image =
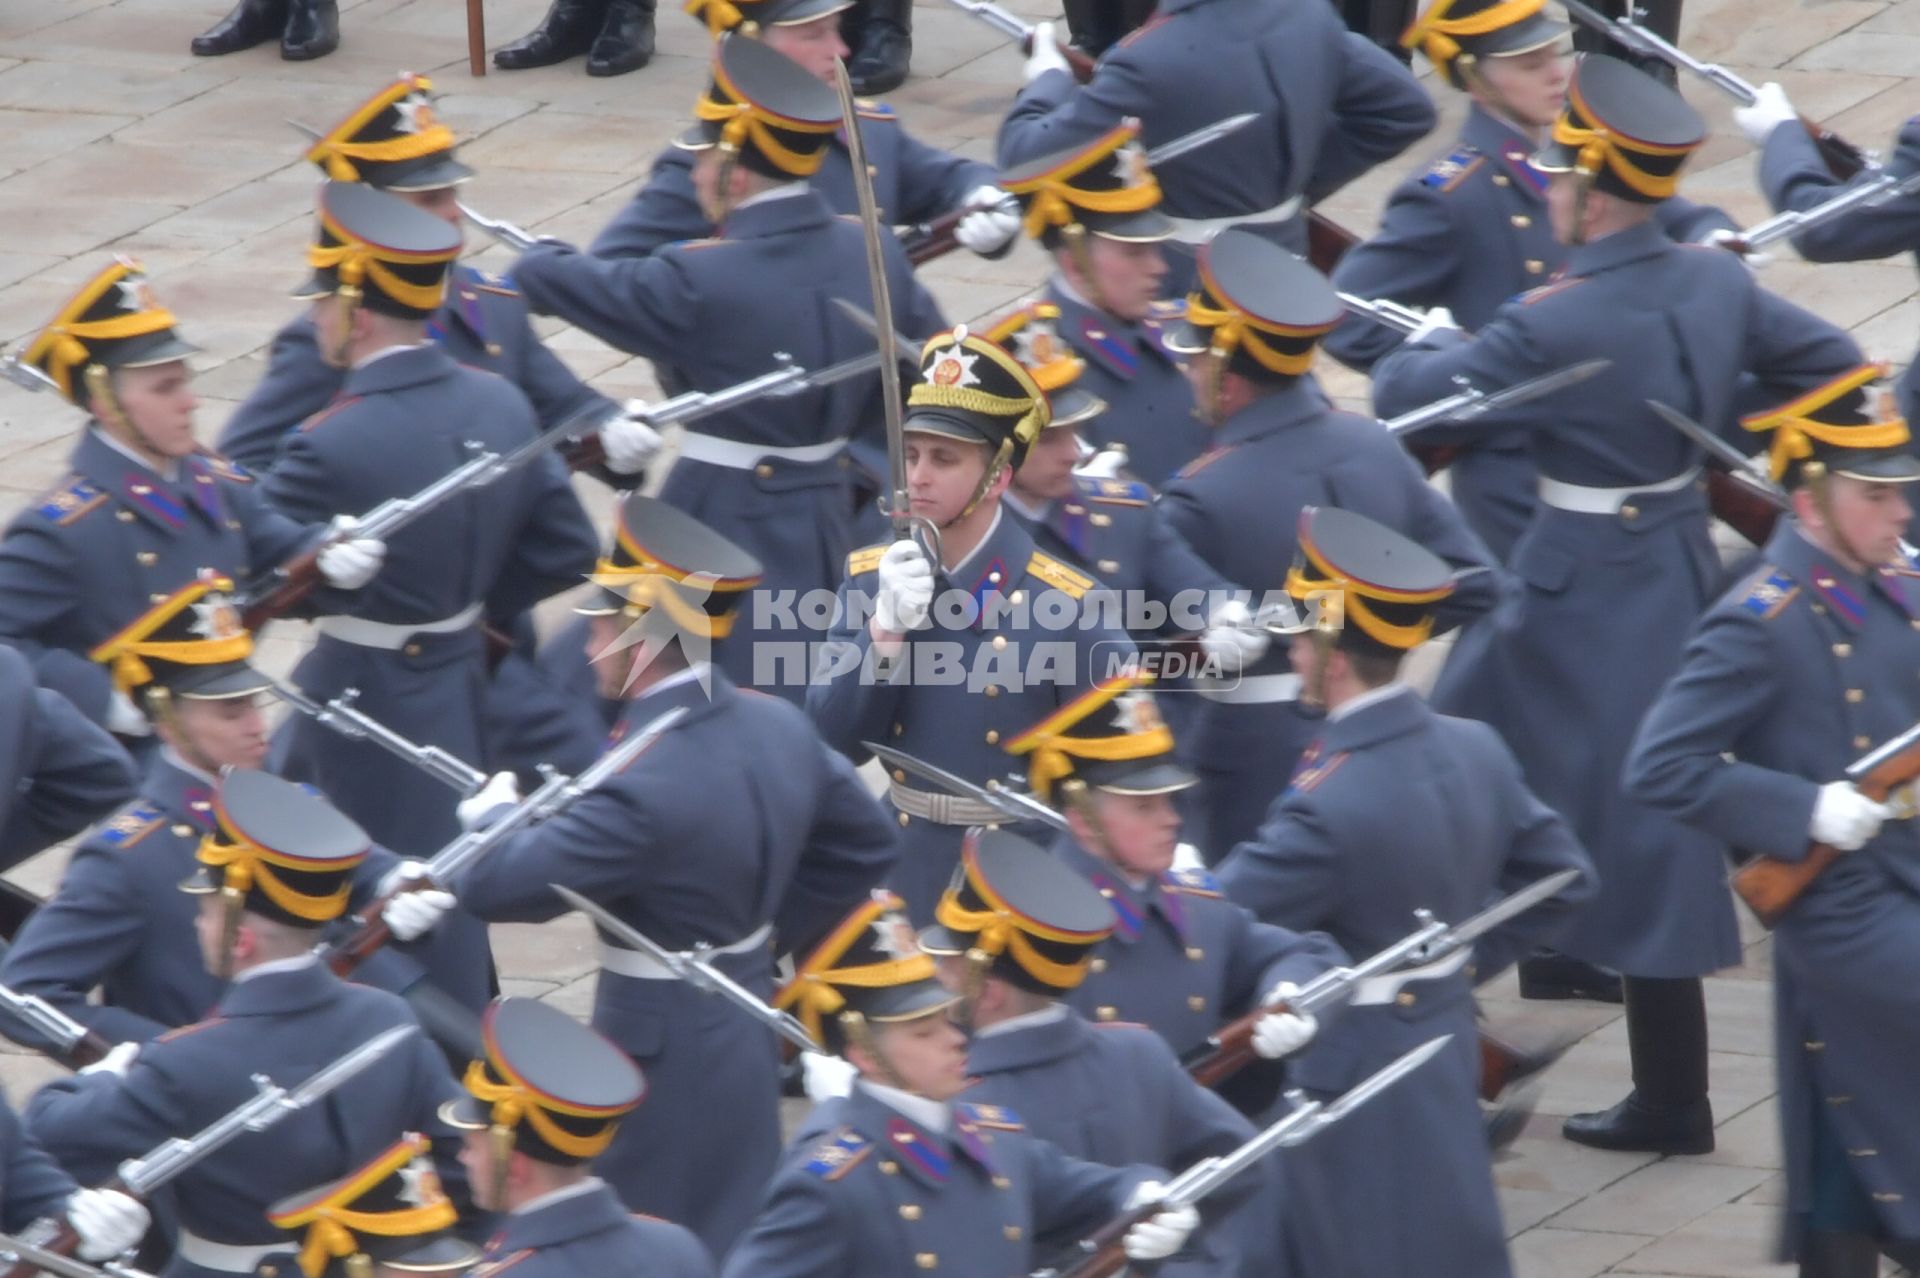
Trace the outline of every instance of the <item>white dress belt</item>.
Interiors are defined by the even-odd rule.
[[[1700,473],[1697,466],[1681,474],[1655,483],[1614,488],[1592,487],[1572,484],[1541,476],[1539,482],[1539,497],[1544,504],[1567,512],[1611,515],[1618,514],[1635,495],[1668,493],[1680,490],[1694,481]]]
[[[1205,243],[1222,231],[1232,226],[1267,224],[1289,221],[1298,216],[1302,208],[1302,196],[1296,195],[1269,209],[1247,213],[1210,218],[1168,217],[1174,227],[1173,238],[1189,244]]]
[[[476,602],[453,616],[438,621],[394,624],[347,616],[321,617],[316,624],[321,634],[353,645],[389,651],[399,651],[414,635],[455,633],[468,629],[480,618],[482,607]]]
[[[672,970],[648,954],[619,947],[602,938],[599,942],[599,958],[602,969],[635,979],[648,980],[667,980],[678,979]],[[709,948],[706,952],[707,957],[741,955],[766,946],[772,934],[772,925],[768,922],[740,941],[725,946]]]
[[[843,438],[813,445],[785,447],[733,440],[691,432],[683,432],[679,446],[679,457],[732,469],[751,470],[764,459],[771,458],[800,463],[816,463],[832,459],[846,447],[847,440]]]
[[[201,1237],[182,1227],[178,1232],[175,1250],[178,1258],[203,1268],[231,1273],[253,1275],[262,1260],[277,1256],[285,1257],[291,1266],[297,1249],[290,1241],[261,1245],[239,1245],[218,1243]]]
[[[1365,979],[1359,982],[1350,1001],[1355,1006],[1381,1005],[1395,1001],[1406,984],[1442,979],[1459,971],[1467,964],[1470,950],[1464,946],[1447,957],[1425,965],[1406,968],[1390,973]]]
[[[1213,687],[1202,684],[1196,689],[1203,698],[1222,704],[1263,704],[1298,701],[1302,685],[1299,674],[1289,673],[1243,676],[1237,682]]]

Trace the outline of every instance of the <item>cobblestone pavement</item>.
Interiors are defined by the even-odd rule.
[[[466,69],[462,5],[445,0],[342,0],[343,49],[318,63],[282,64],[273,46],[211,61],[190,57],[186,41],[224,12],[226,0],[0,0],[0,341],[24,338],[112,251],[139,256],[192,337],[201,344],[202,435],[209,440],[263,369],[264,343],[295,306],[284,295],[300,276],[313,180],[288,119],[324,126],[400,69],[430,72],[477,176],[466,196],[481,209],[562,237],[586,240],[628,196],[652,155],[681,124],[704,78],[704,40],[697,26],[663,2],[660,56],[642,73],[610,80],[586,78],[580,64],[472,79]],[[1595,1274],[1767,1276],[1792,1272],[1767,1263],[1782,1180],[1774,1115],[1767,943],[1754,928],[1745,965],[1708,982],[1719,1150],[1707,1157],[1660,1159],[1583,1150],[1558,1138],[1561,1115],[1614,1102],[1626,1088],[1625,1032],[1617,1010],[1588,1004],[1520,1004],[1508,980],[1488,1004],[1495,1021],[1523,1039],[1580,1030],[1584,1040],[1545,1080],[1538,1113],[1498,1171],[1520,1273],[1527,1278],[1584,1278]],[[1920,0],[1689,0],[1685,44],[1758,80],[1781,79],[1804,112],[1869,147],[1883,147],[1920,104]],[[915,78],[893,100],[917,134],[970,155],[988,155],[996,121],[1018,83],[1019,58],[995,33],[935,0],[917,9]],[[1812,268],[1786,256],[1766,270],[1766,284],[1856,332],[1873,356],[1905,362],[1916,333],[1916,276],[1905,261]],[[0,390],[0,516],[9,514],[61,475],[75,414],[50,398]],[[594,975],[585,928],[576,921],[495,929],[508,989],[541,995],[584,1016]],[[1764,215],[1749,147],[1728,120],[1728,102],[1703,84],[1682,86],[1717,128],[1685,184],[1689,196],[1721,204],[1744,222]],[[1039,255],[1027,247],[994,264],[959,253],[926,272],[950,317],[984,316],[1021,296],[1041,275]],[[583,375],[612,395],[653,395],[648,369],[563,326],[548,325],[554,347]],[[1459,110],[1450,100],[1439,136],[1328,202],[1324,210],[1355,229],[1369,228],[1391,183],[1441,145]],[[489,0],[486,15],[493,44],[517,37],[540,16],[545,0]],[[0,1074],[17,1099],[53,1071],[43,1060],[16,1053],[0,1056]],[[41,891],[56,879],[64,856],[56,850],[17,873]],[[273,664],[287,665],[302,641],[295,626],[267,642]],[[1323,375],[1339,397],[1364,401],[1361,380],[1334,368]],[[1031,17],[1050,16],[1049,0],[1016,0]],[[481,264],[505,266],[502,250],[486,247]]]

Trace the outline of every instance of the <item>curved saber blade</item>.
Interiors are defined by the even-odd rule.
[[[1776,485],[1758,458],[1747,456],[1728,441],[1709,431],[1701,424],[1661,401],[1647,398],[1646,404],[1669,425],[1704,451],[1723,463],[1736,475],[1744,474],[1757,481],[1760,487],[1784,509],[1788,504],[1785,492]]]
[[[1248,112],[1227,116],[1173,139],[1146,153],[1145,157],[1149,167],[1157,166],[1231,135],[1250,125],[1259,118],[1257,113]]]

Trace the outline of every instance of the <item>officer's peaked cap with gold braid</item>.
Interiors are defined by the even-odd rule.
[[[202,838],[197,854],[200,869],[180,887],[189,894],[204,895],[231,888],[243,893],[244,911],[299,928],[316,929],[345,913],[353,875],[369,853],[371,841],[362,828],[309,788],[258,770],[232,770],[222,775],[215,792],[216,830]]]
[[[1167,345],[1180,353],[1195,354],[1211,351],[1228,359],[1230,370],[1261,380],[1302,376],[1310,368],[1318,341],[1343,318],[1343,305],[1331,284],[1307,262],[1246,229],[1230,228],[1199,249],[1196,289],[1189,296],[1184,322],[1168,334]]]
[[[1545,0],[1430,0],[1399,39],[1403,47],[1421,52],[1458,87],[1464,87],[1459,61],[1515,56],[1557,44],[1568,32],[1568,26],[1545,13]]]
[[[159,301],[148,284],[144,268],[136,260],[119,255],[62,306],[51,323],[34,338],[21,355],[22,362],[49,375],[69,401],[84,407],[89,399],[83,374],[88,364],[115,369],[155,366],[182,360],[201,349],[177,335],[174,316]]]
[[[902,899],[890,892],[877,889],[843,919],[833,932],[800,963],[792,980],[781,987],[772,1001],[776,1008],[791,1012],[826,1049],[837,1052],[846,1044],[848,1022],[882,1024],[910,1021],[943,1012],[957,1001],[937,980],[934,960],[918,947]]]
[[[574,610],[581,615],[641,617],[651,611],[663,613],[682,632],[723,639],[730,631],[736,614],[748,591],[762,579],[763,567],[756,558],[691,515],[657,498],[634,493],[623,500],[616,514],[613,545],[591,576],[597,591]]]
[[[1025,232],[1051,249],[1058,233],[1074,225],[1103,238],[1129,242],[1159,242],[1172,236],[1173,224],[1161,208],[1161,190],[1141,147],[1139,121],[1127,119],[1093,140],[1011,166],[998,175],[998,185],[1018,198],[1025,212]]]
[[[1118,794],[1147,795],[1170,793],[1196,785],[1196,777],[1174,757],[1174,738],[1147,686],[1152,676],[1135,674],[1100,681],[1003,745],[1007,753],[1026,760],[1028,783],[1037,797],[1053,802],[1061,783],[1073,780]]]
[[[1637,203],[1659,203],[1677,192],[1682,167],[1707,136],[1703,118],[1673,89],[1623,61],[1600,55],[1587,55],[1577,64],[1566,104],[1551,131],[1549,143],[1531,160],[1535,168],[1548,173],[1578,173],[1591,175],[1595,189]]]
[[[702,151],[718,146],[734,152],[740,165],[758,174],[782,180],[807,179],[820,168],[832,137],[841,126],[839,101],[835,91],[807,72],[802,66],[759,40],[738,32],[720,38],[713,53],[711,86],[694,105],[698,123],[675,143],[683,150]]]
[[[1425,641],[1432,632],[1435,606],[1454,592],[1452,570],[1438,556],[1395,531],[1364,516],[1334,507],[1305,507],[1299,517],[1296,561],[1286,580],[1287,593],[1302,604],[1298,624],[1276,627],[1282,634],[1318,629],[1334,634],[1337,646],[1378,655],[1401,655]]]
[[[772,27],[802,25],[851,8],[854,0],[686,0],[683,9],[708,29],[710,35],[716,39],[742,26]]]
[[[1054,994],[1071,990],[1085,980],[1093,950],[1110,936],[1117,922],[1113,908],[1094,886],[1064,862],[1024,838],[992,827],[970,829],[964,840],[960,865],[935,910],[936,925],[921,932],[920,945],[932,955],[980,955],[991,961],[990,973],[1030,991]]]
[[[1874,384],[1889,376],[1885,364],[1865,364],[1811,390],[1777,409],[1741,419],[1745,430],[1769,436],[1769,462],[1772,478],[1796,487],[1808,477],[1808,463],[1818,462],[1826,472],[1875,483],[1910,483],[1920,479],[1920,458],[1915,457],[1908,423],[1888,408],[1883,386],[1876,397]]]
[[[355,183],[331,180],[320,188],[318,236],[307,252],[313,275],[294,295],[303,298],[327,297],[350,287],[359,289],[362,305],[375,312],[406,319],[425,320],[444,302],[447,278],[461,247],[461,233],[444,220],[415,207],[398,196]]]
[[[904,427],[906,433],[931,434],[989,446],[998,461],[1016,470],[1051,419],[1051,404],[1031,374],[1005,348],[974,334],[963,325],[929,339],[922,351],[919,376],[909,389]]]
[[[455,1274],[467,1272],[479,1258],[479,1250],[452,1232],[458,1214],[439,1180],[431,1158],[431,1143],[420,1133],[410,1133],[361,1167],[341,1178],[276,1202],[265,1214],[272,1224],[299,1237],[298,1268],[304,1278],[369,1278],[375,1265],[410,1274]]]
[[[987,340],[1012,353],[1046,395],[1051,409],[1048,429],[1082,424],[1105,411],[1108,404],[1079,381],[1086,365],[1060,333],[1061,308],[1049,301],[1032,301],[994,322],[983,334]]]
[[[640,1070],[626,1054],[596,1031],[537,999],[505,997],[494,1000],[481,1016],[482,1055],[470,1063],[463,1080],[465,1093],[441,1107],[441,1117],[454,1127],[471,1131],[501,1129],[512,1132],[514,1149],[540,1162],[563,1166],[583,1165],[601,1154],[611,1142],[620,1120],[640,1104],[647,1090]]]
[[[170,594],[89,653],[90,659],[107,665],[116,689],[129,694],[146,687],[164,688],[172,696],[194,700],[219,700],[251,695],[269,688],[271,682],[248,663],[254,646],[231,594],[235,585],[230,579],[207,573]]]
[[[305,155],[328,179],[364,183],[383,190],[403,192],[439,190],[471,180],[473,171],[455,158],[456,135],[435,114],[431,105],[432,82],[424,76],[406,73],[361,104],[314,142]]]

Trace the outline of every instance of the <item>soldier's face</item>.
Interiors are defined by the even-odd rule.
[[[1043,431],[1014,477],[1013,486],[1021,495],[1037,501],[1052,501],[1066,498],[1074,492],[1073,469],[1078,459],[1079,446],[1077,432],[1071,427],[1054,427]]]
[[[1870,482],[1835,474],[1828,479],[1832,530],[1838,534],[1839,544],[1831,549],[1856,554],[1864,567],[1897,560],[1899,544],[1913,513],[1906,485]],[[1810,508],[1801,514],[1804,523],[1810,514],[1821,523],[1820,512],[1803,496],[1799,500]]]
[[[223,967],[224,913],[220,894],[213,893],[197,897],[198,907],[195,922],[196,937],[205,970],[211,973],[219,973]]]
[[[158,731],[163,740],[204,771],[216,772],[223,767],[257,769],[263,767],[268,750],[268,734],[265,718],[255,696],[211,700],[175,699],[170,716],[162,716]]]
[[[1512,56],[1485,58],[1479,65],[1479,71],[1492,93],[1488,104],[1500,113],[1516,118],[1514,122],[1540,129],[1551,124],[1564,106],[1572,72],[1572,58],[1557,45]],[[1484,100],[1485,95],[1475,90],[1474,97]]]
[[[727,211],[743,197],[748,178],[746,172],[736,164],[727,170],[727,189],[723,203],[720,187],[720,177],[722,166],[722,154],[717,146],[699,153],[692,170],[692,177],[697,199],[703,213],[711,222],[718,223]]]
[[[840,36],[838,12],[803,23],[763,28],[762,41],[794,61],[825,84],[835,84],[834,62],[848,56],[849,50]]]
[[[487,1211],[507,1211],[509,1204],[493,1201],[498,1181],[493,1170],[495,1155],[490,1131],[463,1131],[463,1145],[458,1159],[467,1174],[471,1194],[476,1205]]]
[[[194,435],[194,416],[198,401],[191,389],[190,375],[183,360],[166,364],[120,370],[113,375],[114,395],[143,447],[164,458],[177,459],[192,455],[198,447]]]
[[[1056,256],[1069,279],[1081,293],[1095,299],[1114,316],[1131,322],[1146,318],[1159,294],[1168,269],[1161,246],[1154,242],[1126,242],[1095,235],[1087,236],[1087,259],[1093,278],[1083,279],[1072,254],[1063,250]]]
[[[395,192],[412,205],[441,219],[461,233],[464,243],[464,225],[457,201],[457,187],[443,187],[428,190],[405,192]]]
[[[610,649],[622,636],[629,622],[620,616],[588,616],[586,652],[595,675],[596,685],[601,696],[611,700],[621,699],[625,694],[631,662],[631,652],[640,651],[638,647],[626,650],[628,655]]]
[[[987,447],[933,435],[910,433],[905,436],[906,475],[911,513],[928,519],[944,528],[957,519],[971,501],[985,473],[989,458]]]
[[[875,1027],[875,1044],[906,1091],[938,1101],[950,1100],[964,1090],[967,1084],[964,1036],[944,1013]]]
[[[1577,224],[1589,220],[1597,200],[1590,195],[1583,208],[1577,208],[1578,179],[1572,173],[1557,173],[1549,176],[1546,195],[1551,227],[1556,241],[1563,244],[1581,243],[1586,227]]]
[[[1127,795],[1095,790],[1095,809],[1100,819],[1102,840],[1109,855],[1117,867],[1130,874],[1142,876],[1158,875],[1172,866],[1182,822],[1170,795]]]

